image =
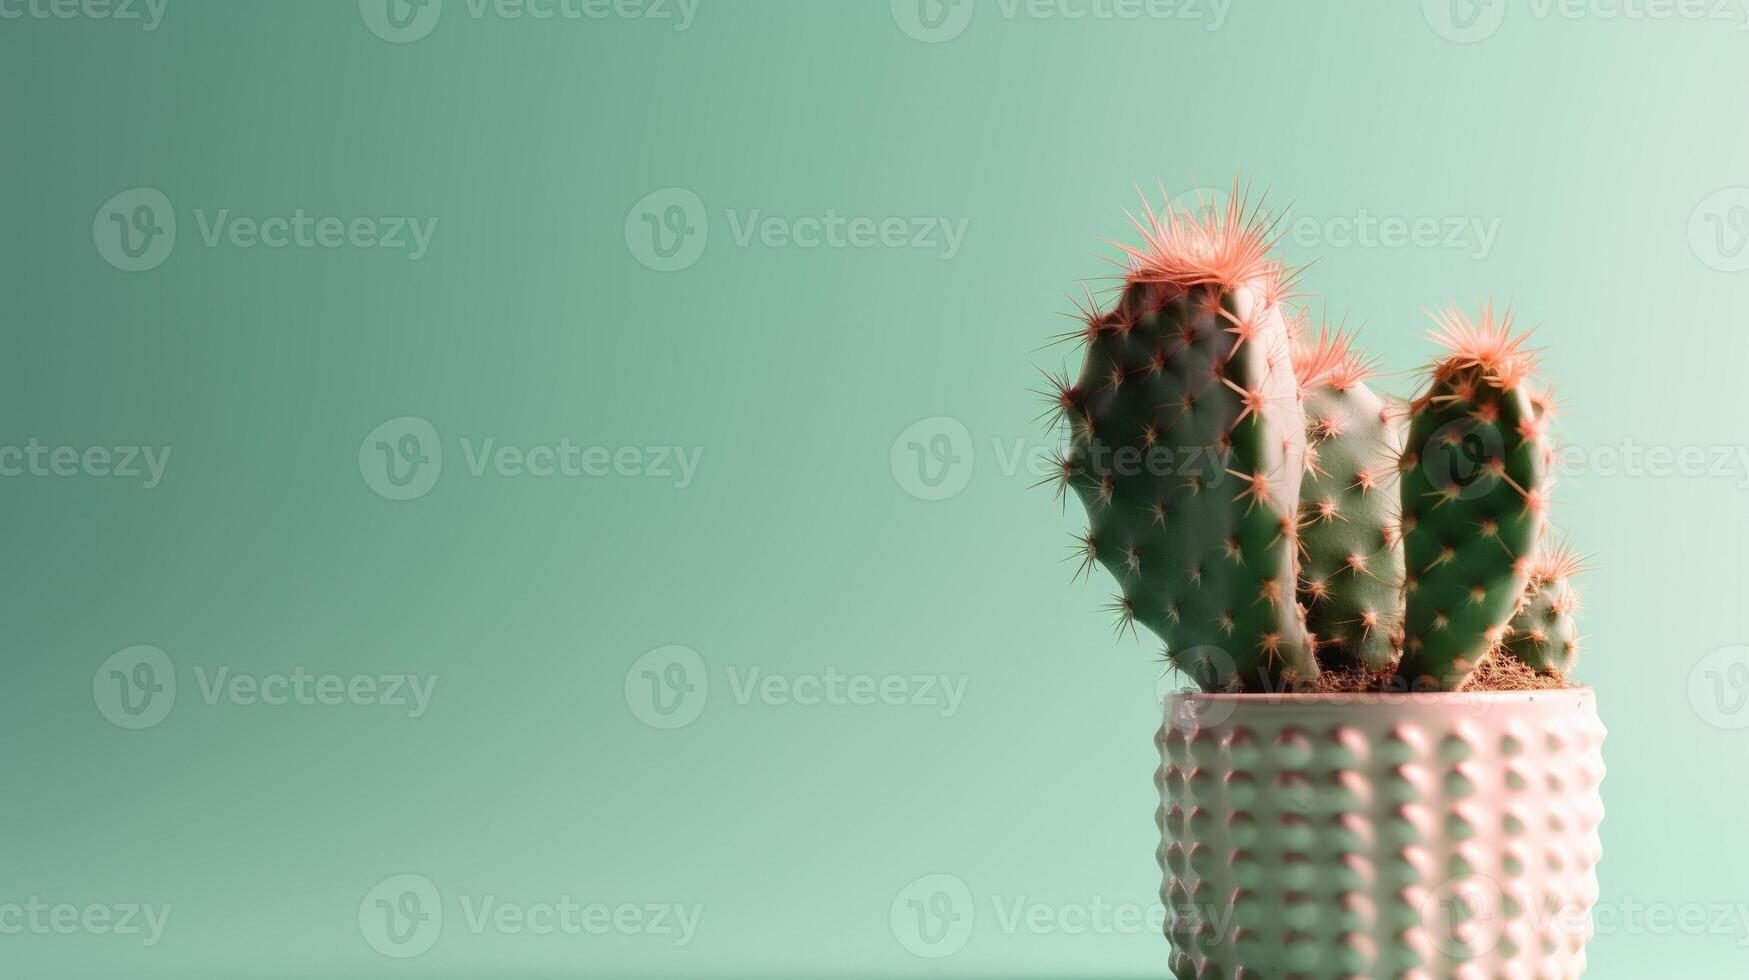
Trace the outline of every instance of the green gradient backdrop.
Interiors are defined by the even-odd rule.
[[[1609,722],[1604,920],[1591,977],[1734,976],[1749,959],[1749,862],[1742,850],[1749,656],[1744,655],[1742,401],[1749,190],[1745,19],[1647,19],[1481,4],[1467,43],[1436,3],[1176,3],[1174,16],[1069,19],[990,2],[950,9],[934,44],[904,3],[706,2],[690,21],[513,17],[448,0],[395,43],[378,36],[382,2],[170,2],[156,29],[6,0],[0,24],[5,322],[0,446],[172,446],[165,478],[0,477],[6,577],[0,694],[0,903],[169,904],[162,941],[50,928],[0,933],[0,975],[24,977],[511,976],[1162,976],[1166,944],[1144,928],[1074,928],[1088,903],[1147,909],[1155,899],[1152,750],[1159,673],[1149,644],[1110,636],[1103,583],[1069,585],[1064,516],[1011,452],[1044,448],[1026,392],[1077,278],[1102,273],[1136,185],[1246,173],[1301,219],[1287,252],[1397,371],[1425,357],[1423,306],[1495,293],[1535,322],[1570,412],[1564,438],[1585,450],[1703,447],[1733,454],[1720,474],[1591,471],[1566,478],[1561,519],[1603,567],[1589,578],[1586,667]],[[429,250],[207,247],[198,222],[229,215],[436,218]],[[696,478],[471,476],[463,446],[679,446],[702,453]],[[202,698],[200,678],[235,673],[436,676],[428,712],[359,703],[278,707]],[[691,942],[627,926],[604,935],[528,935],[467,922],[486,895],[502,901],[702,905]],[[838,215],[965,222],[962,248],[743,246],[734,226],[752,211],[789,219]],[[965,688],[957,705],[799,704],[735,689],[752,668],[791,682],[831,670],[876,679],[944,675]],[[180,688],[168,718],[139,732],[109,723],[92,692],[107,657],[137,643],[165,650]],[[133,274],[105,262],[92,223],[112,194],[153,187],[173,203],[179,233],[167,261]],[[373,492],[359,444],[382,421],[426,419],[442,440],[443,474],[428,494],[400,503]],[[400,961],[373,950],[359,907],[380,881],[420,874],[442,893],[443,929],[429,950]],[[702,200],[709,244],[690,268],[659,273],[633,205],[671,186]],[[634,661],[671,643],[697,651],[709,680],[690,725],[661,731]],[[1455,249],[1348,240],[1344,216],[1476,221],[1498,233]],[[906,929],[908,882],[951,874],[972,896],[959,933],[931,946]],[[1067,931],[1004,921],[1016,900],[1067,919]]]

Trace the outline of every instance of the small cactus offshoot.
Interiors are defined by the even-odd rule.
[[[1576,660],[1577,558],[1549,541],[1551,404],[1532,379],[1536,361],[1510,320],[1485,305],[1475,320],[1455,309],[1437,314],[1434,340],[1442,346],[1418,398],[1395,404],[1370,389],[1374,365],[1339,328],[1310,328],[1291,304],[1298,273],[1273,257],[1274,223],[1235,186],[1229,204],[1190,211],[1169,203],[1133,219],[1144,241],[1126,251],[1115,303],[1079,303],[1081,325],[1070,336],[1084,348],[1079,372],[1048,377],[1046,416],[1067,429],[1067,448],[1057,461],[1058,492],[1074,491],[1089,516],[1073,547],[1080,574],[1102,565],[1120,586],[1109,607],[1121,636],[1144,626],[1166,641],[1165,660],[1209,692],[1339,689],[1454,690],[1500,675],[1505,664],[1547,686],[1563,685]]]

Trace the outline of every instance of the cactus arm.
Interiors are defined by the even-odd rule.
[[[1349,345],[1346,337],[1326,329],[1296,354],[1296,371],[1304,396],[1308,449],[1299,505],[1301,552],[1299,595],[1322,669],[1377,672],[1389,667],[1400,649],[1402,624],[1403,551],[1396,530],[1398,468],[1402,439],[1400,427],[1384,401],[1365,384],[1370,367]]]
[[[1565,677],[1576,667],[1580,645],[1576,622],[1579,594],[1572,580],[1583,563],[1564,546],[1539,554],[1532,568],[1529,583],[1504,637],[1505,649],[1517,659],[1542,674]]]
[[[1170,211],[1152,222],[1149,251],[1137,253],[1117,308],[1088,320],[1086,357],[1076,383],[1062,397],[1072,434],[1061,480],[1074,489],[1089,513],[1088,551],[1123,588],[1117,606],[1120,628],[1139,621],[1167,641],[1167,658],[1207,690],[1263,690],[1317,674],[1295,598],[1295,522],[1304,440],[1280,291],[1280,266],[1263,258],[1262,225],[1235,208],[1203,220]],[[1230,246],[1241,249],[1244,261],[1219,261],[1209,270],[1183,266]]]
[[[1527,584],[1544,521],[1549,482],[1541,427],[1525,381],[1532,362],[1510,330],[1510,314],[1498,326],[1486,308],[1480,323],[1472,323],[1455,312],[1444,315],[1440,339],[1452,352],[1436,365],[1430,390],[1412,405],[1400,486],[1406,572],[1405,649],[1397,675],[1413,689],[1457,689],[1485,654],[1499,645]]]

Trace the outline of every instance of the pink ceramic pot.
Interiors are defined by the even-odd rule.
[[[1163,889],[1174,976],[1229,980],[1380,978],[1488,980],[1577,978],[1583,973],[1598,883],[1602,727],[1590,688],[1537,692],[1371,695],[1170,695],[1159,735]]]

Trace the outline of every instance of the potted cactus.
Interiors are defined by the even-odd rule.
[[[1162,881],[1173,972],[1178,978],[1385,977],[1579,977],[1597,888],[1603,731],[1590,689],[1573,686],[1577,560],[1549,532],[1551,404],[1534,378],[1536,360],[1506,314],[1440,312],[1433,336],[1442,349],[1413,399],[1394,403],[1371,389],[1372,366],[1342,330],[1312,326],[1292,306],[1296,274],[1273,256],[1272,222],[1236,188],[1224,208],[1145,210],[1113,304],[1082,303],[1079,374],[1052,377],[1047,395],[1052,424],[1068,427],[1053,483],[1085,504],[1089,523],[1074,545],[1082,572],[1103,565],[1121,586],[1112,603],[1120,633],[1141,624],[1165,640],[1164,660],[1195,684],[1167,698],[1158,739]]]

